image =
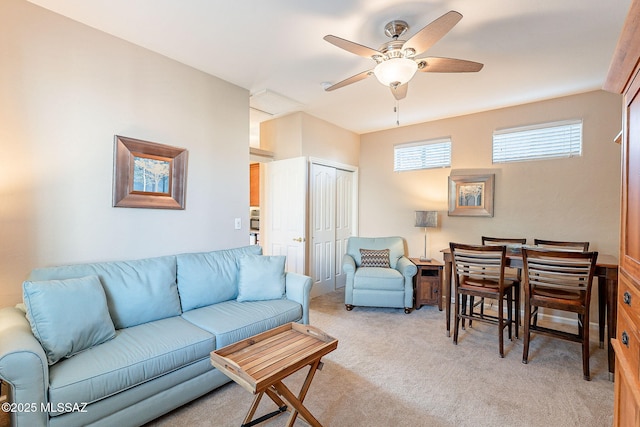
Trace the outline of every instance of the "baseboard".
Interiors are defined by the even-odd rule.
[[[547,322],[565,325],[571,327],[576,325],[577,319],[575,318],[569,318],[561,316],[541,313],[539,315],[539,321],[543,323]],[[595,322],[590,320],[589,327],[590,341],[597,341],[599,336],[599,325],[597,319]],[[490,303],[485,303],[485,311],[496,312],[495,307],[496,305],[493,299]],[[521,319],[524,319],[524,310],[521,310],[520,315]],[[606,338],[607,331],[605,322],[605,336]],[[452,311],[453,309],[453,300],[452,302]]]

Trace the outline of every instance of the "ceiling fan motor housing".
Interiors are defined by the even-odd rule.
[[[385,43],[378,49],[384,56],[378,59],[374,58],[377,62],[381,62],[383,60],[395,58],[411,57],[416,53],[412,50],[407,51],[402,49],[403,45],[405,44],[405,40],[395,40]]]
[[[397,38],[404,34],[409,28],[408,24],[404,21],[400,20],[393,20],[385,25],[384,31],[386,36],[393,38]]]

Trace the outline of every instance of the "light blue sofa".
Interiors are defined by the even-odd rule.
[[[347,310],[352,310],[354,306],[404,308],[406,313],[410,313],[413,306],[413,278],[417,272],[417,268],[405,255],[404,238],[394,236],[392,237],[349,237],[342,265],[343,271],[346,275],[345,296],[345,305]],[[389,268],[363,266],[361,250],[389,250]]]
[[[282,272],[286,289],[274,299],[266,295],[251,296],[246,287],[250,279],[275,282],[264,262],[278,257],[262,257],[259,246],[129,261],[86,264],[36,269],[24,284],[25,306],[0,309],[0,378],[10,385],[9,400],[15,404],[11,418],[13,426],[128,426],[141,425],[190,401],[228,382],[229,378],[210,365],[209,352],[242,339],[289,322],[308,323],[311,278],[302,275]],[[94,339],[105,331],[106,341],[50,364],[53,350],[43,348],[39,340],[55,339],[58,333],[85,328],[100,310],[92,308],[100,298],[106,298],[103,321],[93,322],[95,331],[83,338]],[[43,323],[35,336],[30,325],[30,319],[40,326],[37,305],[55,307],[56,300],[45,294],[51,289],[41,284],[77,290],[69,297],[76,300],[61,326]],[[73,286],[85,286],[96,291],[82,299],[85,289]],[[71,303],[63,300],[57,307]]]

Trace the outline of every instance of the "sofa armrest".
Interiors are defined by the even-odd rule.
[[[285,276],[285,284],[286,298],[299,303],[302,305],[303,312],[303,316],[301,320],[302,324],[309,324],[309,309],[310,293],[312,285],[311,277],[293,272],[287,272]]]
[[[405,286],[405,300],[404,302],[405,310],[408,308],[413,307],[413,296],[414,292],[413,285],[413,278],[417,273],[417,266],[412,262],[405,256],[403,256],[398,259],[396,266],[396,269],[404,276]]]
[[[354,258],[350,255],[346,254],[343,255],[342,264],[342,269],[345,274],[351,274],[355,272],[356,266]]]
[[[396,269],[406,278],[410,279],[417,274],[417,268],[415,264],[409,260],[406,256],[403,256],[398,259],[396,266]]]
[[[47,404],[48,374],[48,366],[45,352],[31,331],[30,325],[24,312],[16,308],[0,308],[0,378],[11,386],[10,394],[10,401],[17,404],[16,408],[25,409],[11,413],[11,426],[47,426],[48,413],[40,409]]]
[[[354,278],[356,269],[356,265],[355,260],[352,256],[348,254],[344,254],[342,261],[342,270],[345,275],[345,305],[349,306],[353,304],[353,290]]]

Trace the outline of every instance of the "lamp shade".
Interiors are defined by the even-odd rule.
[[[374,74],[380,83],[386,86],[390,86],[393,84],[401,85],[406,83],[411,80],[418,68],[416,61],[406,58],[393,58],[377,64],[374,70]]]
[[[432,228],[437,227],[437,211],[415,211],[415,227]]]

